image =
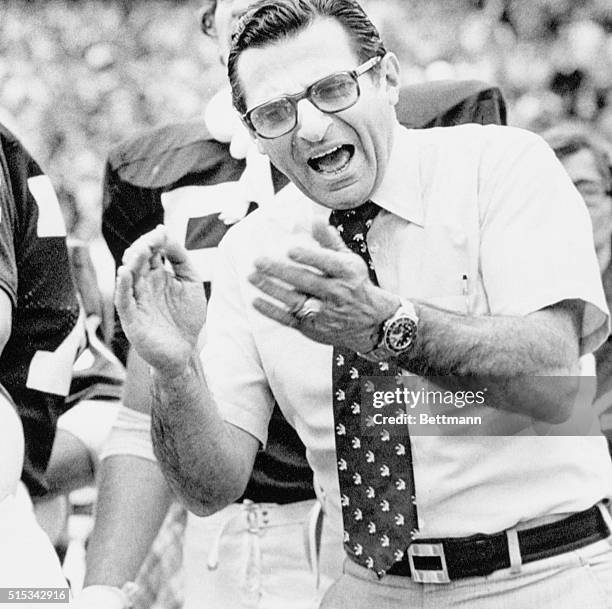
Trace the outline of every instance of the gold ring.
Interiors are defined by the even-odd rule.
[[[304,294],[300,295],[302,299],[300,302],[293,305],[288,309],[288,313],[294,316],[297,316],[298,314],[303,308],[308,300],[308,296]]]
[[[321,301],[313,297],[308,297],[303,303],[301,307],[296,311],[294,315],[298,321],[302,321],[308,318],[316,316],[322,309],[322,305]]]

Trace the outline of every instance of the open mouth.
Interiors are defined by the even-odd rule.
[[[317,156],[312,157],[307,161],[309,166],[318,173],[327,174],[335,174],[340,172],[346,168],[350,162],[355,152],[355,146],[348,144],[338,146]]]

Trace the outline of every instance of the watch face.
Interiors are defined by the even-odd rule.
[[[392,322],[388,328],[386,334],[386,343],[390,349],[396,352],[401,352],[410,347],[416,335],[416,331],[417,327],[414,321],[408,317],[400,317]]]

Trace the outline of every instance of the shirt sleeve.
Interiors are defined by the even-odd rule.
[[[222,416],[226,421],[246,431],[257,438],[265,448],[267,439],[268,425],[275,403],[249,326],[247,302],[225,239],[219,247],[219,254],[213,282],[214,287],[208,309],[206,327],[206,341],[201,355],[206,380]]]
[[[561,164],[548,146],[538,135],[511,128],[503,137],[494,138],[485,146],[481,164],[480,198],[481,204],[481,270],[491,312],[500,315],[525,315],[567,299],[578,299],[585,303],[581,332],[580,354],[592,352],[605,340],[609,326],[609,316],[593,242],[591,222],[586,206]]]

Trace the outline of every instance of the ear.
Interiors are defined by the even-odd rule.
[[[390,105],[394,106],[399,102],[400,82],[400,65],[396,55],[392,52],[388,52],[381,61],[381,76]]]
[[[262,144],[260,138],[256,135],[255,131],[253,131],[245,120],[241,118],[241,123],[246,131],[249,135],[251,140],[256,144],[258,150],[261,154],[265,154],[262,149]]]

